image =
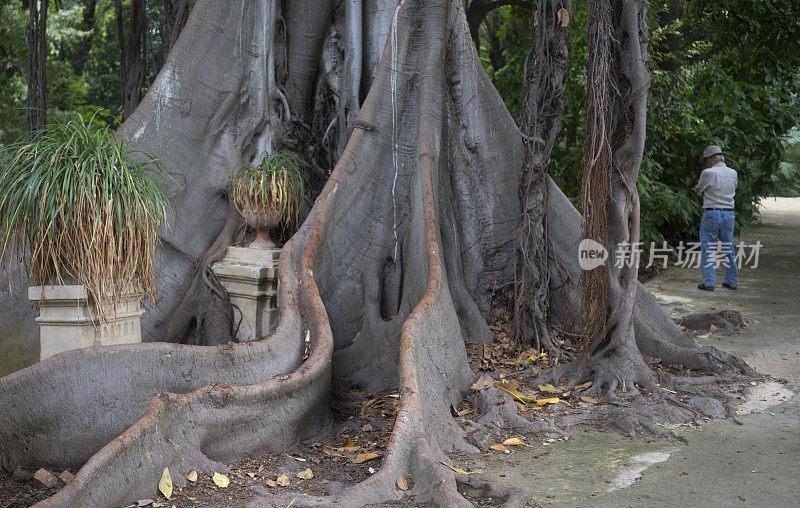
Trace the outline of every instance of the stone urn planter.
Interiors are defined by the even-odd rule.
[[[283,219],[297,219],[303,196],[305,163],[298,154],[284,150],[266,156],[256,164],[243,164],[233,173],[230,188],[231,202],[241,214],[248,227],[255,230],[255,239],[245,247],[232,246],[228,248],[224,257],[212,266],[213,272],[229,294],[231,302],[242,314],[236,337],[241,342],[259,340],[273,332],[279,319],[278,284],[277,272],[280,251],[269,234]]]
[[[247,247],[258,249],[275,249],[277,248],[270,236],[270,231],[276,227],[281,219],[281,215],[278,211],[271,207],[265,209],[261,208],[257,208],[248,203],[248,205],[244,207],[243,216],[248,227],[254,229],[256,233],[254,240]]]

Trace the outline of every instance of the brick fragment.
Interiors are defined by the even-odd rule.
[[[34,479],[46,487],[51,488],[55,486],[59,483],[59,479],[54,475],[44,468],[40,468],[34,475]]]

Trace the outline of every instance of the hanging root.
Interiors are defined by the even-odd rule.
[[[234,323],[234,314],[227,291],[219,284],[210,267],[223,256],[228,246],[234,244],[244,224],[242,215],[234,207],[230,205],[225,225],[216,239],[197,263],[194,273],[189,283],[188,289],[172,315],[168,326],[167,339],[172,342],[179,342],[201,346],[226,344],[234,339],[235,335],[231,328]]]

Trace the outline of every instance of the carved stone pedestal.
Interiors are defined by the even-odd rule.
[[[65,285],[61,286],[31,286],[28,290],[29,299],[39,306],[39,315],[36,319],[40,328],[40,360],[61,352],[74,349],[95,346],[131,343],[141,343],[141,331],[140,318],[144,311],[141,308],[139,295],[131,294],[123,297],[108,320],[103,320],[98,317],[93,300],[83,285]]]
[[[240,342],[258,340],[272,333],[276,327],[279,316],[277,300],[277,273],[280,250],[239,247],[229,247],[224,258],[212,266],[214,273],[230,295],[232,304],[236,305],[241,312],[242,319],[237,336]]]

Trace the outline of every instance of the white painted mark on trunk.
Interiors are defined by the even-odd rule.
[[[399,148],[398,144],[399,132],[397,106],[397,75],[398,71],[397,38],[397,22],[399,10],[403,6],[404,0],[397,4],[390,29],[391,31],[390,46],[391,44],[390,80],[392,111],[392,161],[394,173],[392,188],[393,224],[394,250],[393,258],[396,264],[398,253],[397,215],[396,198],[396,187],[399,171]]]
[[[607,490],[610,492],[619,489],[628,487],[641,477],[645,470],[654,464],[666,461],[672,453],[663,451],[661,452],[650,452],[644,453],[634,456],[629,460],[634,464],[619,474],[612,487]]]

